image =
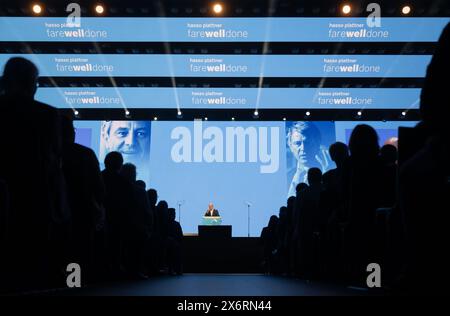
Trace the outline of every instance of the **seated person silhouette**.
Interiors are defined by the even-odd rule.
[[[208,216],[209,217],[211,216],[216,217],[220,216],[218,210],[215,209],[213,203],[209,203],[208,208],[204,216]]]

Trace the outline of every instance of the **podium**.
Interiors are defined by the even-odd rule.
[[[202,225],[198,225],[198,233],[199,237],[203,238],[212,239],[227,239],[231,238],[232,234],[231,229],[231,225],[221,225],[223,219],[219,216],[203,216]]]
[[[230,225],[199,225],[198,228],[198,234],[200,238],[211,239],[231,239],[232,235],[232,226]]]
[[[221,217],[219,216],[204,216],[203,218],[202,225],[209,226],[217,225],[221,225],[222,221]]]

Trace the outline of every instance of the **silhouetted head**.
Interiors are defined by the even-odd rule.
[[[295,204],[295,196],[290,196],[287,200],[287,201],[286,205],[288,209],[293,209]]]
[[[279,213],[279,219],[282,220],[280,219],[285,219],[287,215],[287,208],[286,206],[282,206],[281,208],[280,206]]]
[[[388,144],[393,146],[397,148],[398,150],[398,137],[396,136],[395,136],[388,138],[384,143],[384,145],[388,145]]]
[[[61,115],[61,129],[63,142],[68,143],[74,143],[75,141],[75,129],[73,125],[73,119],[65,115]]]
[[[450,86],[448,78],[450,73],[450,22],[443,31],[436,47],[431,61],[428,66],[425,81],[422,89],[420,103],[420,111],[422,119],[425,123],[432,131],[434,133],[439,133],[447,136],[449,127],[448,120],[448,116],[443,113],[449,110],[444,108],[448,105],[448,96],[447,96]]]
[[[340,142],[336,142],[329,146],[329,153],[331,158],[335,163],[337,167],[340,167],[348,157],[349,156],[348,147],[345,143]]]
[[[2,78],[2,87],[5,94],[16,98],[25,99],[33,99],[37,89],[37,82],[39,73],[37,67],[30,61],[21,57],[14,57],[9,59],[5,65]]]
[[[168,205],[168,203],[164,200],[160,201],[159,201],[156,207],[157,209],[158,214],[163,215],[166,213],[167,213]]]
[[[142,180],[137,180],[135,184],[145,190],[146,189],[146,185],[144,181]]]
[[[272,215],[269,220],[268,226],[270,229],[274,229],[277,226],[278,222],[278,217],[276,215]]]
[[[388,144],[383,146],[382,147],[380,150],[380,157],[382,161],[386,164],[395,164],[398,158],[397,148],[393,145]]]
[[[175,221],[176,217],[176,212],[175,208],[168,208],[168,215],[169,221]]]
[[[119,172],[123,165],[123,158],[121,154],[121,153],[113,151],[107,154],[104,159],[105,169],[110,171]]]
[[[131,183],[135,183],[136,181],[137,172],[136,171],[136,166],[130,163],[124,163],[120,171],[120,174]]]
[[[375,129],[368,125],[364,124],[360,124],[355,127],[352,132],[349,143],[349,147],[352,158],[361,161],[373,160],[377,157],[379,153],[379,149],[378,136]]]
[[[321,184],[322,180],[322,171],[318,168],[310,168],[308,171],[307,176],[308,182],[310,186]]]
[[[158,196],[157,193],[158,192],[154,189],[149,189],[147,192],[148,198],[151,205],[154,206],[156,205]]]
[[[302,183],[297,184],[296,188],[296,192],[297,194],[305,191],[308,187],[308,185],[307,184],[302,182]]]

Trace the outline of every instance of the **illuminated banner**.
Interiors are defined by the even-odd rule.
[[[38,65],[41,76],[69,76],[80,77],[103,76],[176,77],[322,77],[425,77],[426,68],[432,56],[414,55],[273,55],[174,55],[114,54],[43,54],[21,55],[0,54],[0,65],[3,65],[11,56],[22,56],[30,59]]]
[[[251,42],[403,42],[433,42],[437,41],[441,32],[450,19],[446,18],[381,18],[381,27],[369,27],[366,22],[366,18],[134,18],[108,18],[82,17],[80,25],[73,27],[67,25],[66,18],[38,17],[0,17],[0,41],[40,41],[115,42]]]
[[[179,88],[111,88],[38,88],[36,99],[60,108],[120,108],[124,107],[131,108],[177,108],[177,104],[183,108],[210,109],[219,109],[234,108],[245,109],[262,108],[279,109],[311,108],[318,109],[322,108],[329,109],[402,109],[417,108],[420,95],[420,89],[401,89],[357,88],[353,89],[325,88],[319,89],[311,88]]]

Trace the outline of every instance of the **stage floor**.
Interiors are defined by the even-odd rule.
[[[59,290],[47,292],[43,295],[86,295],[101,296],[106,295],[111,296],[327,296],[370,295],[369,291],[362,289],[347,288],[342,286],[329,285],[284,277],[274,276],[267,276],[259,274],[187,274],[180,276],[164,276],[156,277],[141,281],[133,281],[76,289]]]

